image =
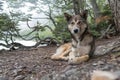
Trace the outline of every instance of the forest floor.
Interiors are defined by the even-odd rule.
[[[1,52],[0,55],[0,80],[40,80],[41,77],[49,73],[49,74],[54,72],[58,72],[63,70],[67,67],[71,66],[73,65],[69,65],[67,62],[63,61],[52,61],[50,58],[50,57],[55,51],[57,47],[55,46],[46,46],[48,47],[32,48],[34,49],[24,50],[6,51]],[[118,70],[120,70],[120,53],[115,53],[117,54],[109,54],[102,56],[94,58],[86,62],[82,63],[78,65],[74,65],[74,67],[83,67],[84,71],[85,69],[87,74],[88,71],[92,71],[96,69],[113,71]],[[105,44],[110,41],[114,41],[114,40],[119,37],[114,37],[110,39],[106,39],[98,40],[96,41],[96,45]],[[82,70],[81,73],[82,75]]]

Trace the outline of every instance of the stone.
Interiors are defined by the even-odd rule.
[[[3,78],[1,75],[0,80],[10,80],[8,78],[4,77]]]
[[[14,78],[16,79],[13,80],[22,80],[26,77],[22,75],[20,75]]]

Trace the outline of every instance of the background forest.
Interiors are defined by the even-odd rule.
[[[3,46],[7,48],[14,49],[15,47],[22,48],[37,47],[42,44],[46,44],[48,45],[53,44],[64,43],[70,41],[70,36],[68,31],[67,30],[67,26],[63,13],[66,12],[70,14],[79,14],[79,12],[81,12],[86,9],[89,11],[88,20],[89,26],[91,31],[96,38],[109,38],[116,35],[119,35],[120,31],[119,18],[120,15],[119,14],[120,12],[118,6],[119,8],[120,1],[114,0],[116,1],[108,0],[3,0],[1,1],[0,2],[0,46]],[[28,41],[34,41],[35,43],[34,45],[30,46],[22,45],[24,44],[20,43],[21,40]],[[18,42],[15,40],[19,40]]]
[[[120,80],[120,0],[0,0],[0,80],[92,80],[91,78],[91,74],[93,74],[94,70],[106,71],[110,72],[110,78],[113,76],[117,79],[107,79],[110,80]],[[71,37],[67,29],[67,23],[64,17],[64,12],[68,13],[72,15],[78,14],[84,10],[88,9],[86,10],[88,10],[88,19],[87,19],[90,30],[95,37],[96,38],[94,56],[87,61],[81,63],[77,65],[70,65],[69,62],[65,61],[59,61],[51,60],[51,57],[55,52],[59,45],[71,41]],[[116,77],[117,75],[118,79]]]

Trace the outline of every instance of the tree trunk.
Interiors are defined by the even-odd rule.
[[[0,11],[4,10],[2,9],[3,3],[4,2],[0,1]]]
[[[81,12],[85,9],[84,5],[85,7],[85,0],[71,0],[73,1],[73,5],[75,14],[80,14],[80,12]]]
[[[115,28],[117,34],[120,34],[120,0],[108,0],[109,2],[109,4],[111,8],[112,12],[114,16]]]
[[[90,0],[91,4],[93,8],[95,19],[99,17],[100,17],[100,10],[96,2],[96,0]]]
[[[79,0],[73,0],[73,5],[75,14],[79,14],[80,13],[80,9]]]
[[[85,0],[79,0],[80,9],[81,13],[84,9],[85,7]]]

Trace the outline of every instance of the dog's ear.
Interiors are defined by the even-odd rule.
[[[80,16],[86,20],[87,20],[88,14],[88,10],[85,10],[81,12],[80,15]]]
[[[70,14],[66,13],[64,13],[64,15],[67,21],[68,22],[72,17]]]

